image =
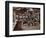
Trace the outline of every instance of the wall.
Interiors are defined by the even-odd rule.
[[[7,38],[5,37],[5,2],[6,0],[0,0],[0,38]],[[46,34],[45,35],[37,35],[37,36],[23,36],[23,37],[16,37],[16,38],[46,38]],[[26,2],[27,1],[27,2],[42,2],[45,3],[45,7],[46,7],[46,0],[15,0],[15,1],[25,1]],[[46,29],[46,26],[45,26],[45,29]],[[46,22],[46,20],[45,21]],[[46,8],[45,8],[46,9]],[[45,11],[46,12],[46,11]],[[45,13],[46,14],[46,13]],[[45,16],[46,16],[46,15]],[[46,19],[46,18],[45,18]],[[46,25],[46,24],[45,24]],[[13,38],[13,37],[12,37]],[[15,37],[14,38],[15,38]]]

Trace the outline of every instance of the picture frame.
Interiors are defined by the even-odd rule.
[[[32,36],[32,35],[44,35],[45,34],[45,3],[36,3],[36,2],[19,2],[19,1],[5,1],[5,35],[6,37],[16,37],[16,36],[18,37],[18,36]],[[17,27],[17,28],[15,27],[15,24],[16,22],[13,22],[17,20],[14,20],[14,18],[18,18],[19,19],[20,18],[13,15],[17,15],[17,14],[20,15],[20,14],[23,15],[23,14],[26,15],[26,14],[29,14],[29,11],[30,13],[34,13],[34,15],[37,14],[38,11],[38,14],[40,14],[39,19],[38,20],[40,21],[40,23],[38,22],[38,24],[37,24],[37,22],[36,23],[37,24],[36,26],[35,25],[32,25],[32,26],[30,25],[31,27],[27,27],[27,28],[24,25],[26,24],[23,24],[23,26],[21,25],[22,26],[22,29],[19,28]],[[22,18],[26,19],[24,17],[26,17],[26,16],[23,16]],[[18,25],[22,22],[18,22]],[[30,21],[28,17],[28,15],[27,15],[28,20]],[[26,20],[27,21],[26,23],[28,24],[27,22],[29,22]],[[33,16],[33,14],[31,14]],[[30,17],[32,19],[31,16]],[[14,29],[14,27],[16,28]],[[20,9],[21,9],[21,12]],[[30,24],[31,24],[31,21]],[[29,26],[29,25],[26,25]],[[16,10],[18,10],[16,11]],[[18,12],[20,12],[18,13]],[[19,13],[21,13],[19,14]],[[27,13],[25,14],[25,13]],[[20,17],[21,18],[21,16]],[[34,17],[33,18],[34,19]],[[34,24],[34,22],[33,23]],[[37,26],[37,25],[39,25]],[[36,27],[38,27],[36,28]],[[14,13],[15,12],[15,13]],[[28,13],[27,12],[28,12]],[[23,19],[22,19],[23,20]],[[20,20],[19,21],[20,21]],[[32,20],[33,21],[33,20]],[[24,26],[24,27],[23,27]],[[31,27],[32,27],[32,28]],[[14,30],[13,29],[14,29]]]

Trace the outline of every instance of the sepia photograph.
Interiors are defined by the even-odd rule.
[[[5,36],[8,37],[22,36],[35,35],[44,35],[45,33],[45,4],[44,3],[40,3],[28,2],[24,2],[10,1],[6,1],[5,4]]]
[[[13,31],[17,31],[24,30],[40,30],[40,8],[36,8],[26,7],[13,7]]]

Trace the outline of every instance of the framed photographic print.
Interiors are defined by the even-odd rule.
[[[21,2],[17,1],[19,2],[15,1],[6,1],[5,4],[5,36],[8,37],[22,36],[35,35],[44,35],[45,33],[45,4],[44,3],[40,3],[30,2]]]

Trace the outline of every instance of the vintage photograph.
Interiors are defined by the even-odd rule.
[[[20,31],[25,30],[40,30],[40,8],[36,8],[28,7],[13,7],[13,31],[18,31],[22,30]]]
[[[45,33],[45,4],[44,3],[40,3],[28,2],[21,2],[17,1],[19,2],[15,1],[6,1],[5,4],[5,35],[6,37],[10,37],[23,36],[27,36],[32,35],[30,36],[35,35],[44,35]]]

